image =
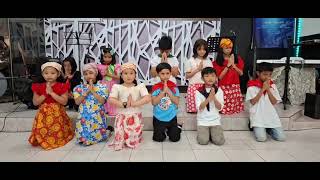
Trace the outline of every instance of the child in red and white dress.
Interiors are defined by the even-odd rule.
[[[142,116],[142,106],[150,102],[151,98],[145,85],[142,83],[138,85],[136,80],[137,70],[136,66],[132,63],[126,63],[121,66],[121,75],[120,84],[115,84],[113,87],[109,97],[109,102],[117,108],[117,114],[115,120],[115,136],[111,146],[113,146],[115,150],[121,150],[125,146],[131,148],[135,148],[139,145],[142,140],[143,121]]]
[[[187,112],[190,113],[196,113],[197,111],[195,99],[195,93],[197,89],[203,86],[204,82],[201,77],[201,72],[204,68],[213,66],[212,63],[208,57],[208,52],[209,54],[207,42],[203,39],[198,39],[195,43],[193,49],[193,57],[190,58],[185,64],[186,77],[189,81],[189,85],[188,87],[186,100],[187,102]]]
[[[239,113],[244,110],[243,97],[241,93],[239,76],[243,75],[244,62],[240,56],[234,57],[233,48],[233,42],[227,38],[223,38],[220,43],[220,47],[215,61],[213,61],[213,66],[217,73],[219,79],[218,83],[219,87],[223,90],[224,98],[225,103],[221,113],[226,114],[230,114]]]

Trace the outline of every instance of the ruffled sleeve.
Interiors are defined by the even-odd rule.
[[[68,82],[66,83],[57,83],[52,87],[53,91],[59,95],[60,95],[64,94],[68,92],[70,88],[70,83]]]
[[[42,84],[37,83],[33,83],[31,88],[33,92],[39,95],[42,95],[41,90],[41,86],[40,85]]]

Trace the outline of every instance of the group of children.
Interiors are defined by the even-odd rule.
[[[142,106],[151,102],[153,106],[153,141],[162,142],[168,136],[170,141],[175,142],[179,141],[183,125],[178,123],[177,116],[180,95],[175,78],[179,74],[177,58],[171,55],[172,41],[169,36],[163,36],[159,42],[160,54],[151,59],[151,74],[154,79],[151,95],[143,83],[138,84],[136,78],[138,73],[136,65],[132,63],[116,64],[115,53],[111,48],[104,48],[101,57],[101,64],[89,63],[83,66],[84,83],[75,84],[73,78],[79,74],[74,67],[74,59],[64,61],[64,66],[54,62],[47,62],[41,66],[42,80],[32,85],[33,95],[33,103],[40,106],[34,121],[32,132],[29,141],[34,146],[38,145],[47,150],[63,146],[76,136],[76,142],[83,145],[91,145],[108,139],[106,119],[108,115],[115,116],[114,137],[110,145],[116,150],[120,150],[125,147],[136,148],[142,141],[143,119]],[[239,78],[242,74],[244,63],[240,56],[234,57],[231,39],[222,39],[216,60],[212,62],[208,57],[208,48],[206,40],[200,39],[194,43],[193,56],[185,64],[186,76],[189,82],[186,99],[187,105],[187,112],[197,113],[197,140],[199,144],[208,144],[209,140],[218,145],[224,144],[225,140],[221,123],[220,113],[229,114],[241,112],[244,108],[242,95],[240,89]],[[280,120],[273,105],[281,101],[278,90],[271,80],[272,66],[267,63],[261,63],[258,68],[258,78],[248,82],[246,101],[250,101],[250,123],[257,141],[265,141],[267,132],[275,139],[281,141],[285,139]],[[66,112],[64,106],[69,102],[78,109],[79,115],[77,119],[75,131],[72,127],[71,121]]]

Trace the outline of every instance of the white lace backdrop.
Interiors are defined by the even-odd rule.
[[[204,20],[198,19],[187,20],[183,19],[161,19],[155,20],[147,19],[143,20],[131,19],[112,19],[90,18],[50,18],[44,19],[46,56],[56,58],[63,59],[71,54],[76,59],[78,66],[82,67],[84,63],[85,55],[90,54],[99,64],[100,56],[100,46],[110,46],[115,50],[117,62],[121,63],[133,60],[138,67],[138,80],[146,84],[150,84],[151,77],[150,72],[150,58],[157,53],[158,42],[162,35],[166,34],[172,37],[173,43],[173,47],[172,51],[173,55],[177,57],[179,61],[179,69],[181,74],[178,78],[178,84],[185,85],[186,81],[184,70],[184,62],[192,56],[193,43],[200,38],[206,39],[210,36],[220,36],[221,19],[217,18]],[[75,37],[75,33],[71,32],[78,32],[81,39],[78,46]],[[84,39],[89,39],[89,33],[92,33],[91,42]]]

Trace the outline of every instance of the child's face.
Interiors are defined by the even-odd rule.
[[[205,84],[209,86],[211,86],[215,84],[216,84],[217,78],[216,74],[214,73],[210,73],[208,74],[204,74],[203,78],[202,78]]]
[[[132,69],[126,69],[122,71],[121,76],[124,82],[127,83],[131,83],[135,80],[136,76],[136,74],[134,70]]]
[[[109,53],[104,53],[103,58],[105,64],[107,64],[111,63],[112,59],[112,55]]]
[[[169,50],[160,50],[161,55],[162,54],[165,54],[166,56],[170,56],[169,55],[171,51],[171,49],[167,49]]]
[[[167,81],[170,79],[171,75],[171,71],[168,69],[162,69],[158,74],[160,78],[160,79],[162,82]]]
[[[263,82],[267,81],[267,80],[271,79],[272,73],[271,71],[264,71],[260,72],[257,72],[258,76],[259,79]]]
[[[230,55],[232,50],[232,48],[230,47],[226,48],[223,48],[223,53],[227,55]]]
[[[64,68],[66,73],[71,73],[72,69],[71,65],[69,61],[65,61],[63,64]]]
[[[206,53],[206,51],[204,47],[205,46],[201,46],[197,48],[197,53],[199,57],[203,58]]]
[[[42,71],[42,75],[46,81],[51,83],[56,81],[57,79],[60,75],[60,74],[57,69],[56,69],[52,67],[47,67]]]
[[[96,76],[95,72],[88,70],[86,71],[85,71],[83,75],[84,75],[84,79],[89,83],[91,79],[94,83],[96,80]]]

